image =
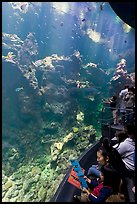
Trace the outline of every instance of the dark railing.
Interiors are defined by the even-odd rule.
[[[121,108],[115,108],[107,107],[103,107],[101,111],[101,118],[97,120],[101,122],[101,125],[105,124],[109,124],[113,122],[112,111],[113,110],[117,109],[115,110],[119,111],[117,113],[118,117],[121,117],[122,115],[121,111],[120,113]],[[125,112],[125,117],[129,116],[130,115],[134,114],[134,113],[133,109],[126,109],[126,111],[131,111],[128,113]]]
[[[114,120],[112,114],[112,110],[116,110],[115,109],[117,110],[117,115],[119,123],[119,125],[123,126],[122,122],[121,124],[123,115],[121,112],[121,108],[113,108],[109,107],[105,106],[107,107],[103,107],[101,111],[101,118],[98,119],[99,124],[100,122],[101,127],[105,125],[107,125],[108,126],[110,131],[109,132],[109,137],[111,133],[111,127],[113,124]],[[136,119],[133,117],[135,117],[134,110],[132,109],[128,109],[127,107],[125,114],[124,112],[124,117],[125,119],[131,116],[133,116],[132,120]]]

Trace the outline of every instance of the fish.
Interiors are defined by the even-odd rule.
[[[88,7],[87,8],[90,13],[92,9]]]
[[[80,97],[83,96],[81,97],[95,96],[100,94],[99,90],[93,87],[85,88],[83,88],[73,87],[69,89],[70,96],[75,97]]]
[[[100,10],[103,10],[103,5],[101,3],[100,8]]]
[[[51,26],[55,29],[57,28],[53,25]]]
[[[16,88],[15,91],[18,92],[24,89],[22,88],[24,87],[19,87],[21,88]]]
[[[63,22],[62,23],[61,21],[60,26],[63,26]]]

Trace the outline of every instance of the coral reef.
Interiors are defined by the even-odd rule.
[[[128,73],[126,65],[126,61],[125,59],[121,59],[119,63],[117,64],[116,69],[114,73],[114,76],[110,79],[109,86],[109,91],[112,95],[114,94],[118,95],[121,90],[122,90],[125,85],[125,84],[129,84],[135,86],[135,75],[134,71],[133,73]]]
[[[4,80],[8,83],[3,83],[2,99],[3,101],[2,116],[3,122],[2,126],[3,132],[2,161],[3,159],[2,168],[2,202],[48,202],[57,189],[65,174],[70,165],[70,159],[79,157],[81,153],[96,141],[97,137],[97,131],[99,128],[98,119],[102,108],[101,101],[113,86],[112,94],[116,88],[119,92],[119,88],[128,80],[134,84],[134,73],[128,74],[127,72],[116,79],[113,75],[112,81],[109,74],[104,71],[96,64],[92,62],[83,65],[82,62],[80,52],[75,50],[71,56],[61,56],[54,54],[45,57],[41,59],[34,60],[38,53],[38,47],[33,33],[29,33],[24,41],[20,39],[17,35],[3,33],[3,49],[13,50],[2,57],[3,63],[3,72]],[[116,73],[121,73],[117,68]]]
[[[82,128],[79,128],[79,132],[75,133],[71,132],[60,139],[60,142],[55,142],[51,147],[51,154],[42,158],[36,159],[32,161],[28,161],[27,165],[22,165],[13,173],[9,176],[6,175],[6,171],[3,170],[2,175],[2,186],[3,190],[2,195],[2,201],[5,202],[34,202],[32,201],[38,202],[42,201],[46,202],[50,200],[65,175],[66,171],[70,166],[70,159],[79,157],[82,151],[92,144],[91,141],[91,136],[93,141],[95,141],[95,134],[96,132],[92,125],[87,127],[83,126]],[[73,141],[76,145],[76,149],[72,149],[68,144]]]

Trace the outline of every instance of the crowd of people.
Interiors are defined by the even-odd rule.
[[[127,195],[131,193],[131,202],[135,200],[135,116],[134,112],[135,108],[135,87],[131,86],[125,85],[124,89],[120,91],[119,96],[113,96],[108,100],[103,99],[102,102],[109,105],[112,112],[113,120],[113,124],[116,125],[120,123],[122,124],[124,129],[115,132],[115,140],[110,139],[110,137],[102,137],[100,140],[100,146],[97,151],[97,164],[93,164],[88,170],[85,176],[84,176],[86,181],[88,185],[88,189],[86,188],[81,188],[81,195],[74,195],[73,199],[77,202],[127,202]]]
[[[124,89],[120,91],[119,95],[117,96],[113,96],[109,99],[108,100],[104,99],[102,101],[103,103],[111,105],[110,106],[110,108],[112,112],[113,120],[113,124],[116,125],[120,124],[124,125],[130,123],[135,123],[135,112],[134,114],[135,106],[135,87],[133,86],[125,85]]]
[[[135,127],[133,123],[129,123],[124,126],[124,130],[115,133],[116,139],[115,141],[110,139],[107,137],[102,137],[100,140],[100,146],[97,151],[97,165],[91,165],[85,177],[88,185],[88,189],[84,188],[81,188],[81,196],[74,195],[73,199],[77,202],[126,202],[126,197],[128,193],[127,188],[132,188],[128,190],[135,196],[135,185],[134,181],[135,177]],[[129,181],[132,181],[132,185],[129,185]]]

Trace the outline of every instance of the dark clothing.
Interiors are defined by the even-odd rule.
[[[111,109],[114,122],[114,125],[117,125],[118,123],[118,119],[117,110],[116,106],[117,106],[116,100],[114,101],[110,101],[110,107]]]
[[[104,182],[98,181],[91,181],[90,185],[91,185],[92,188],[94,188],[91,194],[88,195],[88,199],[93,202],[103,202],[111,195],[113,191],[112,192],[112,187],[108,186],[104,186],[103,183]]]
[[[116,101],[112,101],[111,103],[110,101],[110,106],[112,109],[111,108],[112,112],[115,108],[116,110]]]
[[[128,169],[126,168],[125,164],[122,159],[121,156],[118,151],[114,148],[112,148],[110,160],[111,165],[118,171],[120,176],[123,178],[127,177],[131,177],[132,175]]]

